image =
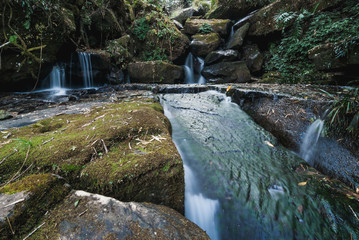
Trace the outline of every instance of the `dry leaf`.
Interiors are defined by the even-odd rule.
[[[271,147],[274,147],[274,145],[268,141],[265,141],[266,144]]]
[[[300,186],[304,186],[308,183],[306,182],[301,182],[297,184]]]

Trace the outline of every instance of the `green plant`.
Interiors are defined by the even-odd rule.
[[[146,39],[147,34],[150,29],[149,23],[148,22],[144,16],[143,18],[142,18],[135,20],[135,24],[133,28],[132,27],[132,32],[138,39],[142,41]]]
[[[165,49],[162,49],[158,47],[157,48],[151,51],[145,51],[144,54],[144,60],[147,61],[153,61],[157,60],[166,61],[168,60],[168,57],[165,52]]]
[[[201,27],[199,29],[199,33],[204,34],[213,32],[213,29],[210,24],[206,23],[203,23]]]

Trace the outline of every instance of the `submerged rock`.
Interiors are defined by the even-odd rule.
[[[5,186],[0,189],[0,239],[7,239],[18,238],[33,228],[44,214],[52,207],[66,196],[70,189],[64,183],[64,179],[58,177],[50,174],[40,174],[38,175],[31,175],[19,181]]]
[[[238,59],[239,55],[238,51],[229,49],[230,50],[224,50],[214,51],[210,53],[209,53],[205,59],[205,65],[209,65],[214,64],[220,62],[226,62],[235,61]]]
[[[180,214],[169,208],[149,203],[121,202],[115,199],[82,191],[72,191],[62,204],[56,207],[45,219],[46,224],[33,235],[30,239],[43,239],[47,237],[51,238],[70,239],[137,239],[141,240],[146,239],[209,239],[206,233],[193,223]]]
[[[247,67],[245,62],[241,61],[236,61],[238,62],[223,62],[208,66],[205,67],[202,72],[203,75],[209,82],[214,83],[239,83],[248,82],[251,80],[251,76],[248,68]]]
[[[217,49],[221,43],[221,39],[219,35],[216,33],[211,33],[207,34],[197,34],[191,37],[193,38],[193,39],[191,43],[190,42],[191,51],[194,55],[204,57],[211,52]]]
[[[234,34],[229,41],[227,45],[227,48],[232,49],[237,49],[237,50],[243,45],[244,39],[248,31],[249,27],[249,23],[246,23],[245,25],[241,27],[237,30],[236,30]]]
[[[227,20],[217,19],[188,19],[185,24],[184,28],[184,32],[187,34],[192,35],[196,34],[200,31],[201,27],[208,24],[213,30],[213,32],[220,34],[222,36],[226,36],[228,33],[229,26],[230,22],[230,20],[226,19]]]
[[[161,61],[148,61],[146,62],[137,62],[129,64],[128,70],[131,81],[135,83],[160,83],[171,84],[178,83],[183,80],[184,76],[184,72],[183,67],[171,64]]]

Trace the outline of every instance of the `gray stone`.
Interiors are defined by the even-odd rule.
[[[252,45],[248,45],[244,47],[244,58],[248,67],[249,68],[251,72],[256,72],[261,70],[263,62],[263,55],[260,51],[258,47],[258,45],[254,44]]]
[[[122,202],[115,199],[82,191],[72,191],[68,197],[48,215],[47,219],[45,219],[46,224],[33,235],[34,239],[45,239],[45,235],[51,239],[106,239],[176,239],[180,240],[185,239],[209,239],[206,233],[196,225],[182,215],[167,207],[148,203]]]
[[[0,121],[3,120],[4,120],[14,117],[9,112],[4,110],[0,110]]]
[[[237,30],[236,30],[234,34],[229,41],[227,45],[227,48],[232,49],[240,49],[240,48],[243,44],[244,39],[248,31],[249,27],[249,23],[246,23],[245,25],[241,27]]]
[[[251,79],[250,71],[247,67],[245,62],[241,61],[236,61],[238,62],[223,62],[208,66],[205,67],[202,72],[203,76],[211,83],[238,83],[249,82]]]
[[[176,20],[177,21],[182,24],[184,24],[187,19],[191,17],[192,17],[196,10],[192,7],[188,7],[190,8],[185,8],[177,11],[173,14],[172,19]]]
[[[239,55],[238,51],[229,49],[230,50],[224,50],[214,51],[210,53],[209,53],[205,59],[205,65],[209,65],[214,64],[220,62],[225,62],[234,61],[238,60]]]
[[[193,35],[198,33],[200,29],[204,24],[208,24],[213,29],[213,33],[214,31],[222,36],[226,36],[228,33],[229,26],[230,22],[230,20],[226,19],[227,20],[217,19],[188,19],[185,24],[184,29],[185,34]]]
[[[204,57],[211,52],[217,49],[221,43],[221,39],[218,33],[211,33],[209,34],[197,34],[191,37],[193,38],[193,39],[191,43],[190,42],[191,51],[194,55]]]

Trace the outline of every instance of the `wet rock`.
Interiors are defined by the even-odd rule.
[[[3,120],[4,120],[14,117],[11,115],[12,114],[4,110],[0,110],[0,121]]]
[[[191,51],[194,55],[204,57],[211,52],[217,49],[221,43],[221,39],[218,33],[210,33],[208,34],[197,34],[192,36],[193,39],[190,44],[191,50]]]
[[[244,58],[247,65],[251,72],[256,72],[261,70],[263,62],[263,55],[260,51],[258,45],[254,44],[255,45],[248,45],[243,48],[244,52]]]
[[[174,62],[178,61],[183,58],[184,59],[187,53],[189,48],[190,42],[189,38],[184,34],[183,34],[179,32],[177,33],[177,37],[174,44],[172,45],[168,45],[163,46],[166,47],[169,59],[169,60]]]
[[[317,12],[336,5],[341,1],[333,0],[324,1],[318,0],[278,0],[264,7],[254,14],[250,19],[250,27],[248,33],[251,36],[262,36],[267,35],[276,31],[281,31],[281,25],[276,23],[276,16],[284,12],[296,12],[302,9],[306,9],[310,12],[317,11]],[[288,28],[294,22],[294,18],[293,21],[286,24]]]
[[[241,27],[237,30],[235,32],[231,39],[229,41],[227,45],[227,48],[232,49],[240,49],[240,48],[243,44],[244,38],[245,38],[249,28],[249,23],[246,23],[245,25]]]
[[[150,61],[146,62],[137,62],[129,64],[128,71],[131,81],[135,83],[159,83],[172,84],[180,82],[184,77],[184,72],[183,67],[171,64],[161,61]]]
[[[19,237],[34,227],[46,211],[50,210],[53,205],[59,202],[66,196],[70,189],[64,184],[64,179],[58,177],[58,176],[47,174],[41,174],[39,175],[31,175],[17,182],[7,185],[0,190],[0,229],[3,229],[0,233],[0,239],[10,239]]]
[[[236,61],[238,62],[223,62],[208,66],[205,67],[202,72],[203,75],[209,82],[214,83],[235,83],[248,82],[251,80],[251,76],[248,68],[247,67],[245,62],[241,61]]]
[[[192,7],[188,7],[190,8],[186,8],[176,11],[172,17],[172,19],[176,20],[177,21],[182,24],[184,24],[187,19],[193,16],[193,15],[196,11],[197,10]]]
[[[332,43],[327,43],[329,44],[322,44],[317,46],[313,48],[308,51],[308,55],[309,59],[313,60],[313,62],[318,70],[328,70],[340,68],[345,67],[349,65],[359,64],[359,47],[353,47],[353,48],[349,50],[347,55],[343,57],[337,57],[335,53],[335,47],[336,45]]]
[[[193,35],[199,32],[200,28],[205,24],[208,24],[214,30],[212,31],[219,34],[222,36],[226,36],[228,32],[230,21],[231,20],[225,19],[227,20],[217,19],[188,19],[185,24],[184,29],[185,34]]]
[[[184,28],[182,24],[178,21],[177,20],[173,20],[173,22],[178,30],[182,30]]]
[[[220,62],[226,62],[235,61],[238,59],[239,55],[238,51],[229,49],[230,50],[224,50],[214,51],[210,53],[209,53],[205,59],[205,65],[209,65],[214,64]]]
[[[33,235],[31,239],[43,239],[47,237],[51,239],[57,238],[64,239],[150,239],[209,239],[206,233],[193,223],[180,214],[169,208],[149,203],[121,202],[115,199],[82,191],[72,191],[62,204],[56,207],[45,220],[46,224]]]
[[[218,1],[218,3],[216,7],[206,15],[207,18],[211,18],[228,19],[237,20],[247,16],[252,10],[260,8],[271,2],[270,0],[258,1],[242,1],[224,0],[220,0],[222,1]]]

